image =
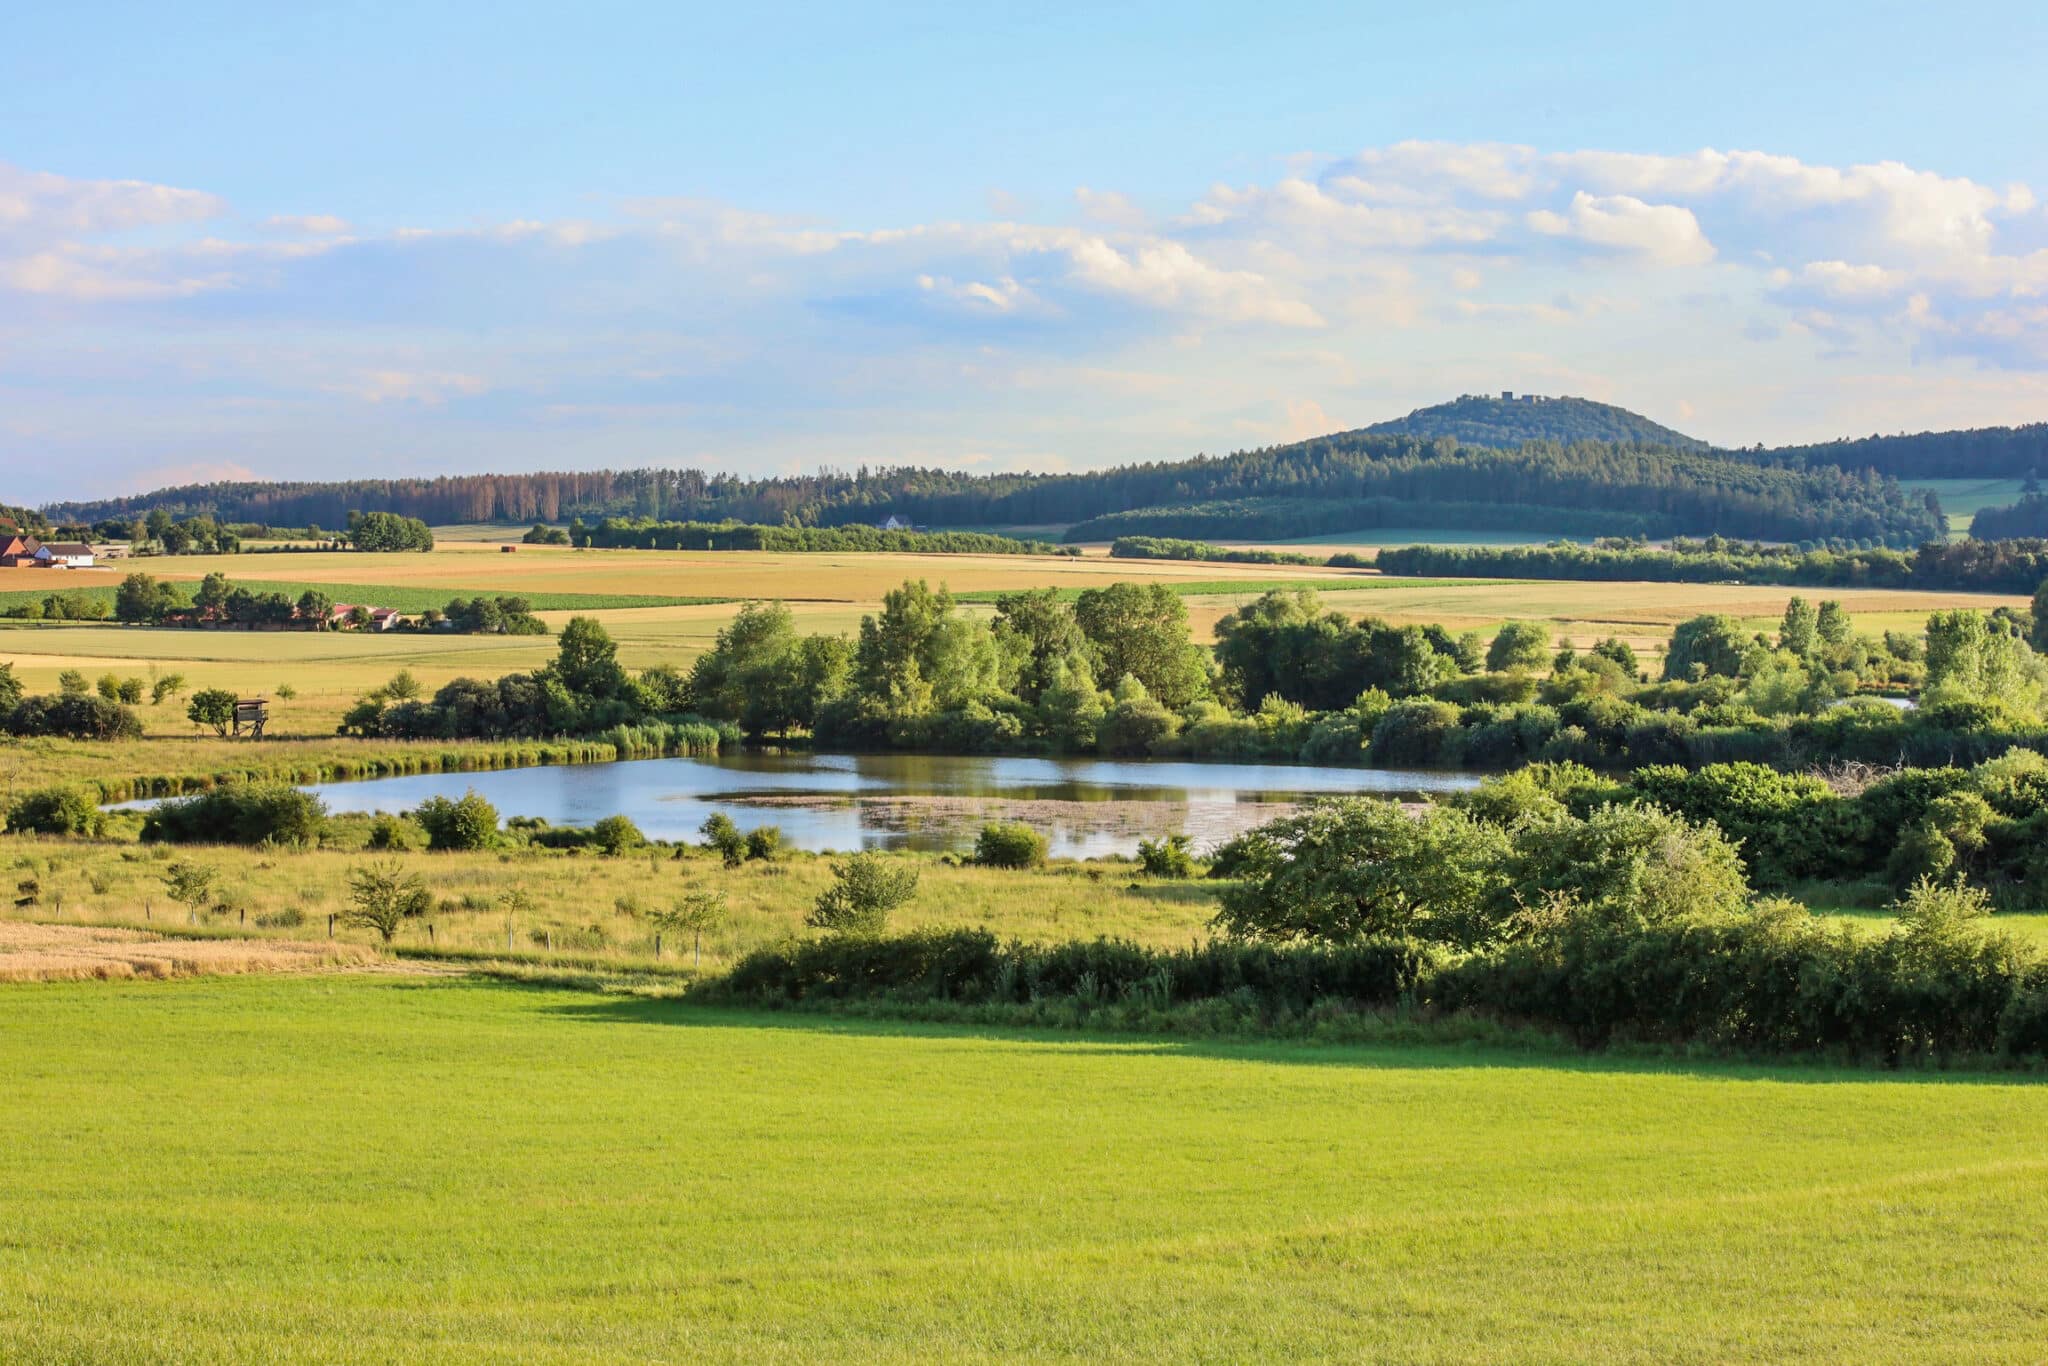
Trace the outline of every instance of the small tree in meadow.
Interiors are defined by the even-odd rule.
[[[738,867],[745,861],[748,851],[746,838],[724,813],[713,813],[699,828],[709,847],[720,853],[726,867]]]
[[[840,934],[874,936],[884,931],[889,913],[915,896],[919,875],[916,868],[871,851],[861,851],[832,866],[836,883],[819,896],[805,921],[808,926]]]
[[[211,726],[221,738],[227,736],[235,718],[235,694],[225,689],[211,688],[201,690],[193,695],[187,709],[188,718],[197,726]]]
[[[162,875],[169,896],[173,901],[183,905],[194,915],[206,907],[214,898],[214,886],[218,871],[207,865],[180,861],[168,865]]]
[[[431,895],[419,874],[406,872],[402,864],[394,860],[352,869],[349,874],[349,907],[341,914],[345,924],[375,930],[384,943],[390,943],[405,919],[423,915],[432,905]]]
[[[726,893],[721,891],[712,893],[690,893],[678,897],[668,909],[655,911],[649,918],[660,931],[680,935],[687,934],[692,938],[694,967],[701,963],[701,940],[704,934],[721,928],[728,922],[729,914]]]
[[[186,686],[185,676],[179,673],[169,673],[156,678],[150,688],[150,698],[152,705],[160,705],[166,700],[182,693]]]

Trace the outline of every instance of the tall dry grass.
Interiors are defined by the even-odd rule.
[[[356,965],[376,961],[376,950],[362,944],[266,939],[167,940],[139,930],[10,922],[0,924],[0,982],[33,982],[146,978],[302,971]]]

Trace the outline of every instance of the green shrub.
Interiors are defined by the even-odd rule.
[[[325,806],[317,797],[285,784],[224,785],[189,797],[162,801],[146,813],[140,837],[146,842],[257,845],[268,843],[310,847],[317,844],[326,822]]]
[[[126,707],[80,690],[60,694],[23,697],[6,715],[5,730],[12,735],[24,737],[53,736],[97,740],[138,739],[144,731],[139,718]]]
[[[772,825],[763,825],[748,831],[745,840],[746,859],[760,861],[773,861],[781,848],[782,833],[779,827]]]
[[[1192,836],[1177,833],[1167,835],[1158,840],[1141,839],[1138,846],[1140,864],[1147,875],[1164,879],[1185,879],[1193,876],[1194,864],[1191,852]]]
[[[104,833],[105,817],[91,797],[83,789],[67,786],[57,786],[33,790],[16,799],[8,809],[4,828],[10,833],[73,834],[96,837]]]
[[[918,870],[913,866],[872,851],[861,851],[832,866],[836,882],[818,897],[805,922],[809,926],[842,935],[875,936],[883,932],[890,912],[914,896],[919,878]]]
[[[1464,945],[1483,943],[1502,932],[1506,912],[1501,895],[1507,836],[1454,809],[1435,809],[1413,817],[1393,802],[1366,797],[1312,802],[1298,812],[1242,835],[1220,851],[1215,865],[1243,881],[1225,892],[1215,924],[1232,937],[1255,940],[1339,943],[1370,937],[1406,937]]]
[[[408,823],[398,817],[385,813],[376,816],[371,825],[365,847],[374,851],[403,851],[411,848],[412,841]]]
[[[429,850],[471,850],[493,847],[499,840],[499,817],[495,807],[472,789],[468,789],[462,798],[454,800],[440,796],[429,797],[413,812],[413,819],[427,832]]]
[[[635,823],[621,813],[601,818],[590,827],[589,843],[605,855],[616,856],[645,845],[647,841]]]
[[[977,837],[973,861],[983,866],[1013,869],[1025,869],[1043,866],[1047,861],[1049,845],[1045,836],[1028,825],[1017,822],[984,823]]]

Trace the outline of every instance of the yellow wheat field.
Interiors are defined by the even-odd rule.
[[[0,921],[0,982],[18,982],[171,977],[297,971],[355,965],[376,961],[376,951],[361,944],[265,939],[167,940],[140,930]]]

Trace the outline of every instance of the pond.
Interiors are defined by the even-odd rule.
[[[786,844],[813,851],[877,847],[940,850],[967,848],[984,820],[1023,820],[1048,835],[1055,856],[1082,857],[1134,852],[1138,838],[1185,831],[1203,849],[1284,813],[1309,796],[1346,793],[1410,796],[1470,789],[1479,779],[1468,774],[1283,765],[908,755],[748,754],[704,759],[661,759],[405,777],[310,786],[336,812],[403,812],[434,795],[457,797],[472,787],[507,816],[536,816],[558,825],[586,825],[613,813],[628,815],[651,839],[694,839],[706,817],[721,811],[744,829],[764,824],[781,826]]]

